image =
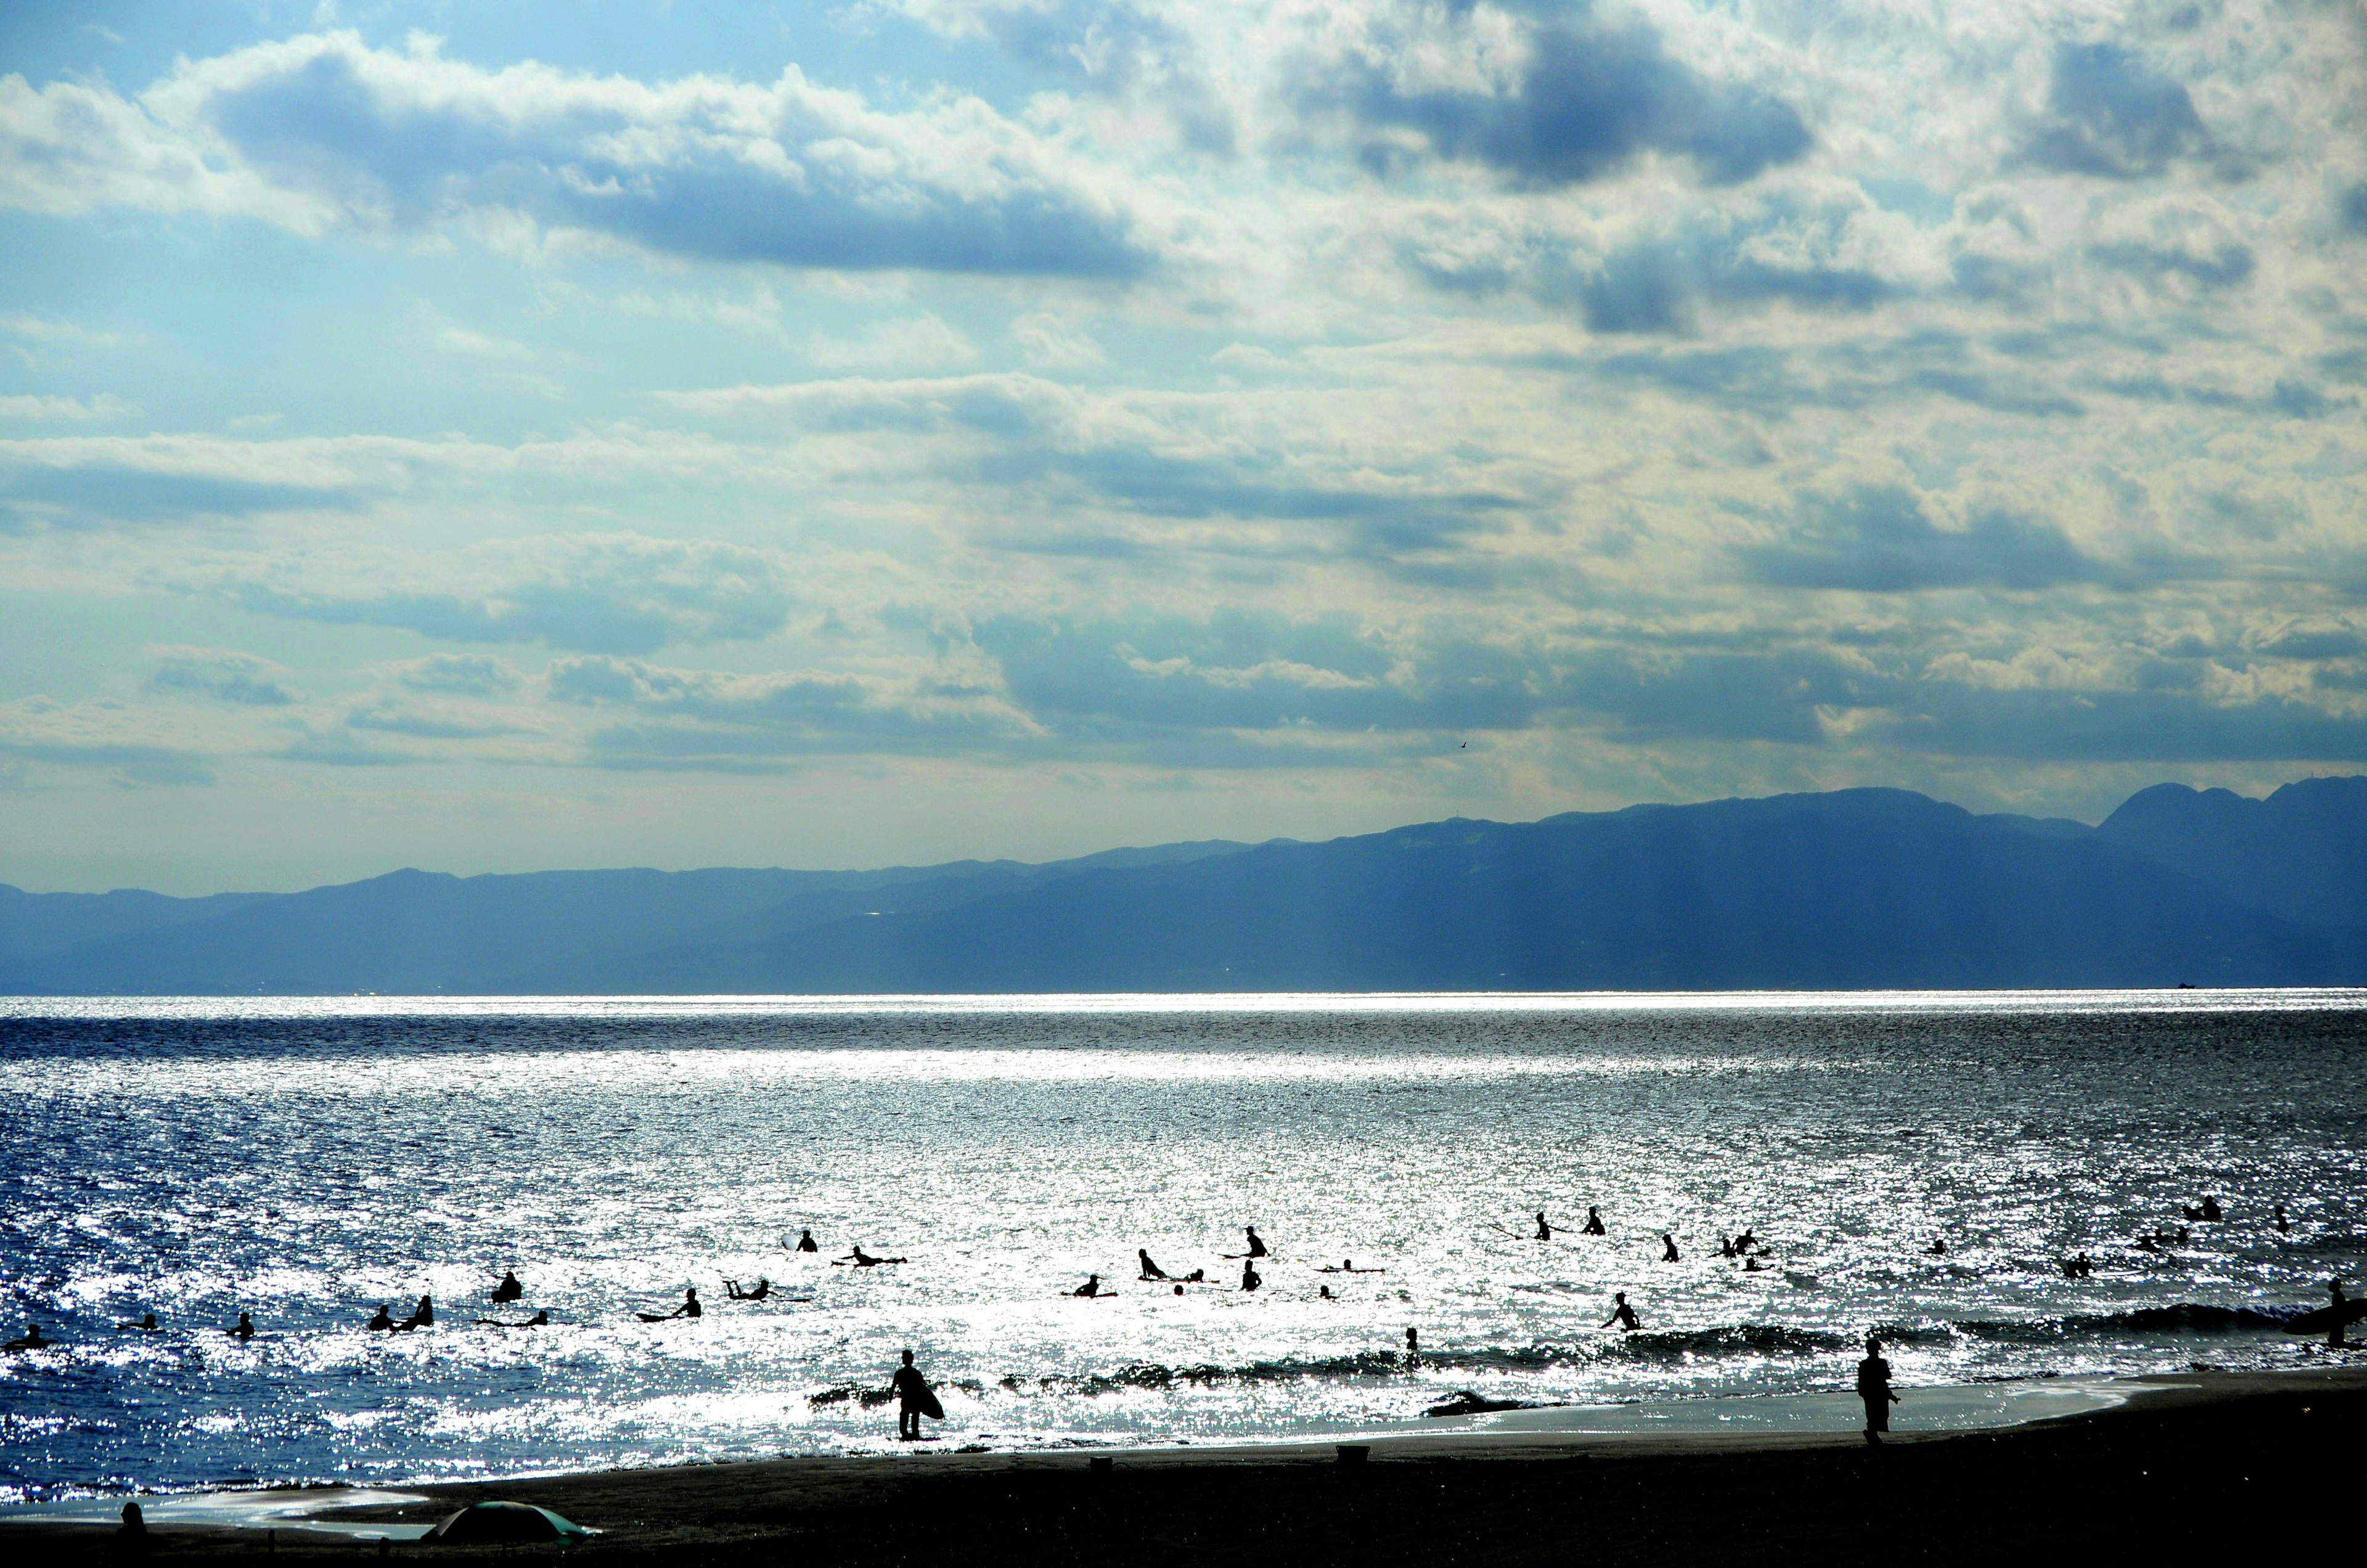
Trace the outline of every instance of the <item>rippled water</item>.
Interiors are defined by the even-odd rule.
[[[1811,997],[892,998],[844,1001],[0,1001],[0,1266],[12,1320],[38,1319],[59,1348],[0,1359],[0,1497],[255,1479],[380,1480],[889,1447],[893,1411],[866,1403],[907,1345],[945,1390],[946,1443],[1220,1440],[1411,1418],[1456,1390],[1545,1403],[1845,1387],[1858,1336],[1886,1328],[1902,1383],[2291,1361],[2320,1353],[2257,1314],[2323,1300],[2323,1280],[2358,1262],[2367,1144],[2367,994],[2282,992]],[[511,1333],[473,1325],[505,1265],[554,1325]],[[2164,1258],[2128,1246],[2208,1192],[2229,1216]],[[381,1300],[402,1311],[427,1291],[437,1326],[391,1337],[360,1326]],[[1135,1248],[1217,1282],[1181,1297],[1135,1280]],[[1716,1257],[1717,1236],[1753,1225],[1773,1254],[1759,1274]],[[1537,1209],[1571,1226],[1599,1203],[1611,1235],[1524,1240]],[[1257,1293],[1235,1290],[1245,1224],[1274,1248]],[[763,1275],[804,1301],[730,1304],[721,1280]],[[710,1306],[702,1321],[640,1324],[695,1283]],[[1647,1331],[1602,1331],[1613,1290],[1630,1291]],[[855,1243],[910,1262],[862,1271],[827,1262]],[[2093,1280],[2062,1280],[2056,1260],[2083,1247],[2101,1264]],[[217,1331],[244,1307],[263,1332],[243,1345]],[[152,1338],[112,1328],[151,1309],[171,1332]],[[810,1225],[825,1252],[800,1259],[780,1244]],[[1065,1296],[1095,1271],[1116,1299]],[[1319,1275],[1346,1257],[1386,1274]],[[1423,1361],[1400,1359],[1407,1326],[1420,1327]]]

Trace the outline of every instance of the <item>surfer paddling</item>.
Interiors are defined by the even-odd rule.
[[[858,1243],[855,1245],[854,1250],[845,1258],[832,1260],[835,1265],[852,1264],[858,1268],[867,1268],[905,1263],[908,1259],[902,1257],[877,1257],[867,1254]]]
[[[934,1419],[944,1419],[944,1409],[928,1383],[913,1364],[913,1352],[907,1348],[901,1352],[901,1364],[891,1379],[890,1390],[899,1401],[899,1441],[919,1440],[921,1437],[920,1420],[924,1416]]]

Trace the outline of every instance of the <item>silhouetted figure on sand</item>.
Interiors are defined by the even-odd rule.
[[[1676,1262],[1681,1260],[1679,1250],[1671,1234],[1664,1233],[1662,1237],[1664,1246],[1663,1262]]]
[[[901,1365],[893,1376],[890,1386],[899,1402],[899,1440],[918,1440],[921,1436],[920,1421],[923,1415],[939,1419],[944,1418],[942,1407],[926,1381],[914,1366],[912,1351],[907,1349],[901,1352]]]
[[[495,1304],[504,1304],[522,1300],[525,1293],[525,1288],[512,1270],[505,1269],[500,1280],[490,1294],[489,1300]]]
[[[1146,1249],[1138,1248],[1139,1270],[1138,1278],[1143,1280],[1164,1280],[1172,1278],[1157,1265]]]
[[[1070,1293],[1074,1297],[1093,1298],[1103,1295],[1098,1274],[1090,1274],[1086,1281]]]
[[[2326,1343],[2330,1348],[2346,1348],[2350,1346],[2345,1336],[2350,1314],[2347,1309],[2349,1304],[2341,1280],[2336,1279],[2328,1282],[2329,1303],[2332,1318]]]
[[[810,1229],[802,1229],[798,1241],[793,1250],[801,1253],[818,1253],[819,1247]]]
[[[116,1325],[117,1330],[153,1334],[162,1332],[152,1311],[143,1314],[142,1319],[136,1323],[119,1322]]]
[[[528,1328],[547,1325],[550,1323],[548,1310],[539,1310],[530,1318],[515,1322],[498,1319],[482,1317],[476,1320],[478,1325],[505,1328]]]
[[[1611,1314],[1598,1326],[1610,1326],[1616,1324],[1624,1334],[1637,1331],[1641,1327],[1639,1316],[1629,1303],[1625,1292],[1614,1292],[1614,1306]]]
[[[148,1532],[142,1506],[135,1502],[127,1502],[120,1512],[117,1534],[119,1538],[134,1541],[144,1550]]]
[[[1587,1212],[1587,1219],[1581,1229],[1581,1234],[1600,1236],[1608,1234],[1596,1206],[1590,1206]]]
[[[1251,1261],[1244,1260],[1243,1268],[1240,1290],[1243,1292],[1254,1292],[1263,1285],[1263,1278],[1256,1270]]]
[[[252,1322],[249,1312],[243,1310],[239,1313],[237,1323],[227,1332],[232,1337],[243,1341],[250,1339],[255,1337],[256,1331]]]
[[[1548,1241],[1552,1239],[1555,1231],[1548,1223],[1546,1213],[1540,1210],[1535,1216],[1536,1227],[1534,1239],[1540,1241]]]
[[[1866,1342],[1867,1354],[1857,1367],[1856,1390],[1863,1404],[1866,1416],[1865,1438],[1869,1446],[1880,1444],[1880,1434],[1889,1430],[1889,1405],[1897,1402],[1899,1397],[1891,1387],[1891,1366],[1881,1355],[1881,1342],[1870,1337]]]
[[[37,1322],[28,1322],[24,1336],[6,1341],[0,1348],[9,1351],[35,1350],[49,1348],[51,1342],[43,1336]]]
[[[760,1276],[753,1287],[743,1291],[736,1280],[726,1279],[727,1299],[734,1301],[745,1301],[755,1302],[766,1300],[772,1295],[772,1290],[768,1279]]]
[[[374,1331],[392,1331],[398,1326],[395,1321],[391,1318],[388,1303],[381,1303],[378,1305],[375,1313],[366,1324],[366,1328]]]

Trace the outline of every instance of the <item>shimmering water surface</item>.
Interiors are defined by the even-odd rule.
[[[0,1358],[0,1498],[258,1479],[365,1482],[892,1447],[892,1409],[866,1402],[908,1345],[944,1390],[946,1444],[1220,1441],[1405,1422],[1457,1390],[1546,1404],[1845,1388],[1860,1336],[1882,1327],[1905,1385],[2295,1362],[2326,1353],[2278,1332],[2268,1309],[2310,1304],[2359,1259],[2367,1136],[2367,994],[2216,992],[1946,996],[595,1000],[0,1001],[0,1266],[12,1326],[36,1318],[59,1348]],[[2159,1258],[2129,1245],[2209,1192],[2229,1215]],[[394,1337],[361,1327],[379,1301],[403,1311],[424,1291],[438,1304],[435,1328]],[[1181,1297],[1135,1280],[1135,1248],[1213,1281]],[[1752,1226],[1772,1250],[1762,1273],[1716,1257],[1717,1236]],[[1599,1203],[1612,1235],[1527,1240],[1536,1209],[1570,1226]],[[1256,1293],[1236,1290],[1246,1224],[1274,1249]],[[764,1275],[798,1300],[729,1303],[721,1281]],[[695,1283],[709,1305],[702,1321],[640,1324]],[[1646,1331],[1601,1330],[1614,1289],[1631,1292]],[[516,1312],[483,1301],[505,1265],[529,1288]],[[869,1270],[831,1265],[855,1244],[911,1261]],[[472,1321],[537,1308],[553,1326],[507,1333]],[[2085,1248],[2100,1265],[2092,1280],[2063,1280],[2056,1260]],[[262,1333],[243,1345],[219,1332],[244,1307]],[[781,1245],[810,1225],[825,1251],[798,1258]],[[1115,1299],[1065,1296],[1095,1271]],[[168,1334],[114,1331],[151,1309]],[[1346,1257],[1385,1274],[1318,1274]]]

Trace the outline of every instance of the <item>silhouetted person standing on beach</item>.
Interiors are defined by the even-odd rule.
[[[1138,1255],[1140,1271],[1138,1277],[1142,1280],[1165,1280],[1171,1277],[1159,1267],[1144,1248],[1138,1248]]]
[[[1629,1303],[1625,1292],[1614,1292],[1614,1309],[1600,1326],[1610,1326],[1614,1324],[1619,1325],[1623,1333],[1632,1333],[1640,1329],[1640,1318]]]
[[[2348,1303],[2341,1280],[2336,1279],[2328,1282],[2329,1303],[2332,1318],[2326,1343],[2330,1348],[2346,1348],[2350,1346],[2345,1337],[2348,1316]]]
[[[891,1390],[899,1399],[900,1408],[898,1437],[900,1440],[918,1440],[921,1435],[920,1422],[926,1404],[930,1402],[931,1392],[925,1380],[914,1366],[912,1351],[906,1349],[901,1352],[901,1364],[891,1379]]]
[[[1671,1234],[1664,1233],[1662,1237],[1664,1245],[1663,1261],[1676,1262],[1681,1260],[1679,1250]]]
[[[1600,1236],[1607,1234],[1597,1207],[1590,1206],[1587,1213],[1587,1220],[1581,1228],[1582,1234]]]
[[[1882,1347],[1879,1339],[1869,1337],[1866,1343],[1867,1355],[1857,1366],[1856,1390],[1863,1404],[1866,1416],[1865,1439],[1870,1446],[1879,1445],[1881,1433],[1889,1431],[1888,1407],[1899,1399],[1891,1387],[1891,1366],[1880,1354]]]

